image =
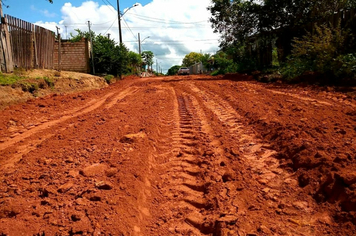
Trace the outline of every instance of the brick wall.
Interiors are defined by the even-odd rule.
[[[75,43],[67,41],[61,41],[61,62],[60,67],[61,70],[88,73],[90,73],[89,60],[89,53],[88,40],[83,38],[80,42],[75,42]],[[54,68],[58,70],[58,42],[56,40],[54,50]]]

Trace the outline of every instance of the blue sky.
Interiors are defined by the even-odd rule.
[[[123,12],[130,7],[137,3],[137,6],[132,8],[126,12],[121,21],[123,42],[131,51],[138,52],[138,33],[140,35],[142,50],[152,51],[155,56],[154,60],[164,73],[171,67],[175,65],[181,65],[184,56],[192,52],[197,52],[215,54],[219,47],[219,35],[213,33],[209,19],[211,15],[207,8],[211,4],[210,0],[138,0],[132,1],[126,0],[120,0],[120,10]],[[116,8],[117,4],[117,0],[54,0],[53,5],[45,0],[3,0],[2,2],[10,7],[3,6],[3,12],[10,15],[54,31],[59,27],[62,38],[67,39],[76,34],[76,29],[83,31],[88,31],[88,20],[91,24],[91,29],[97,34],[108,35],[117,42],[119,41],[119,34]],[[155,63],[152,67],[156,68]]]
[[[8,14],[26,21],[33,23],[40,21],[52,21],[59,22],[61,19],[61,9],[64,3],[70,2],[74,6],[80,7],[84,1],[82,0],[54,0],[52,4],[45,0],[2,0],[5,5],[3,8],[4,14]],[[120,10],[122,11],[136,3],[136,1],[120,0]],[[98,4],[107,5],[111,4],[116,8],[117,4],[117,0],[97,0]],[[146,0],[141,0],[138,2],[144,5],[152,1]],[[9,6],[8,8],[5,7]]]

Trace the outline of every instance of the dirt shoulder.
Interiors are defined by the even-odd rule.
[[[89,74],[73,72],[63,71],[59,72],[54,70],[32,70],[24,71],[25,70],[15,73],[22,79],[10,85],[4,86],[0,86],[0,109],[2,109],[9,105],[24,102],[30,99],[41,97],[52,94],[62,94],[79,92],[94,89],[104,88],[108,85],[102,77],[94,76]]]

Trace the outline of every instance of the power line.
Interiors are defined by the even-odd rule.
[[[112,27],[116,21],[116,18],[112,23],[110,27],[108,28],[104,34],[105,36],[106,34]]]
[[[147,16],[143,16],[133,13],[129,13],[127,14],[132,15],[140,19],[147,21],[159,22],[167,24],[195,24],[200,23],[207,22],[207,20],[198,21],[194,22],[186,22],[170,20],[168,21],[167,19],[151,17]]]
[[[136,36],[135,36],[129,26],[124,18],[121,18],[125,21],[124,22],[132,34],[136,40],[137,40]]]
[[[104,3],[105,5],[105,2],[111,6],[115,9],[115,7],[107,0],[102,0]],[[112,10],[111,7],[110,9]],[[106,6],[107,6],[107,5],[106,4]],[[116,12],[115,11],[115,13],[116,13]]]

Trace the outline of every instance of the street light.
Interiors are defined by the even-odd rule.
[[[148,36],[141,41],[140,38],[140,33],[138,33],[138,37],[139,51],[139,55],[141,55],[141,43],[146,39],[151,37],[149,36]]]
[[[122,14],[121,14],[119,6],[119,0],[117,0],[117,6],[118,16],[118,20],[119,32],[120,44],[122,44],[122,40],[121,25],[121,17],[129,10],[134,7],[138,6],[140,4],[137,4],[137,3],[130,7]]]

